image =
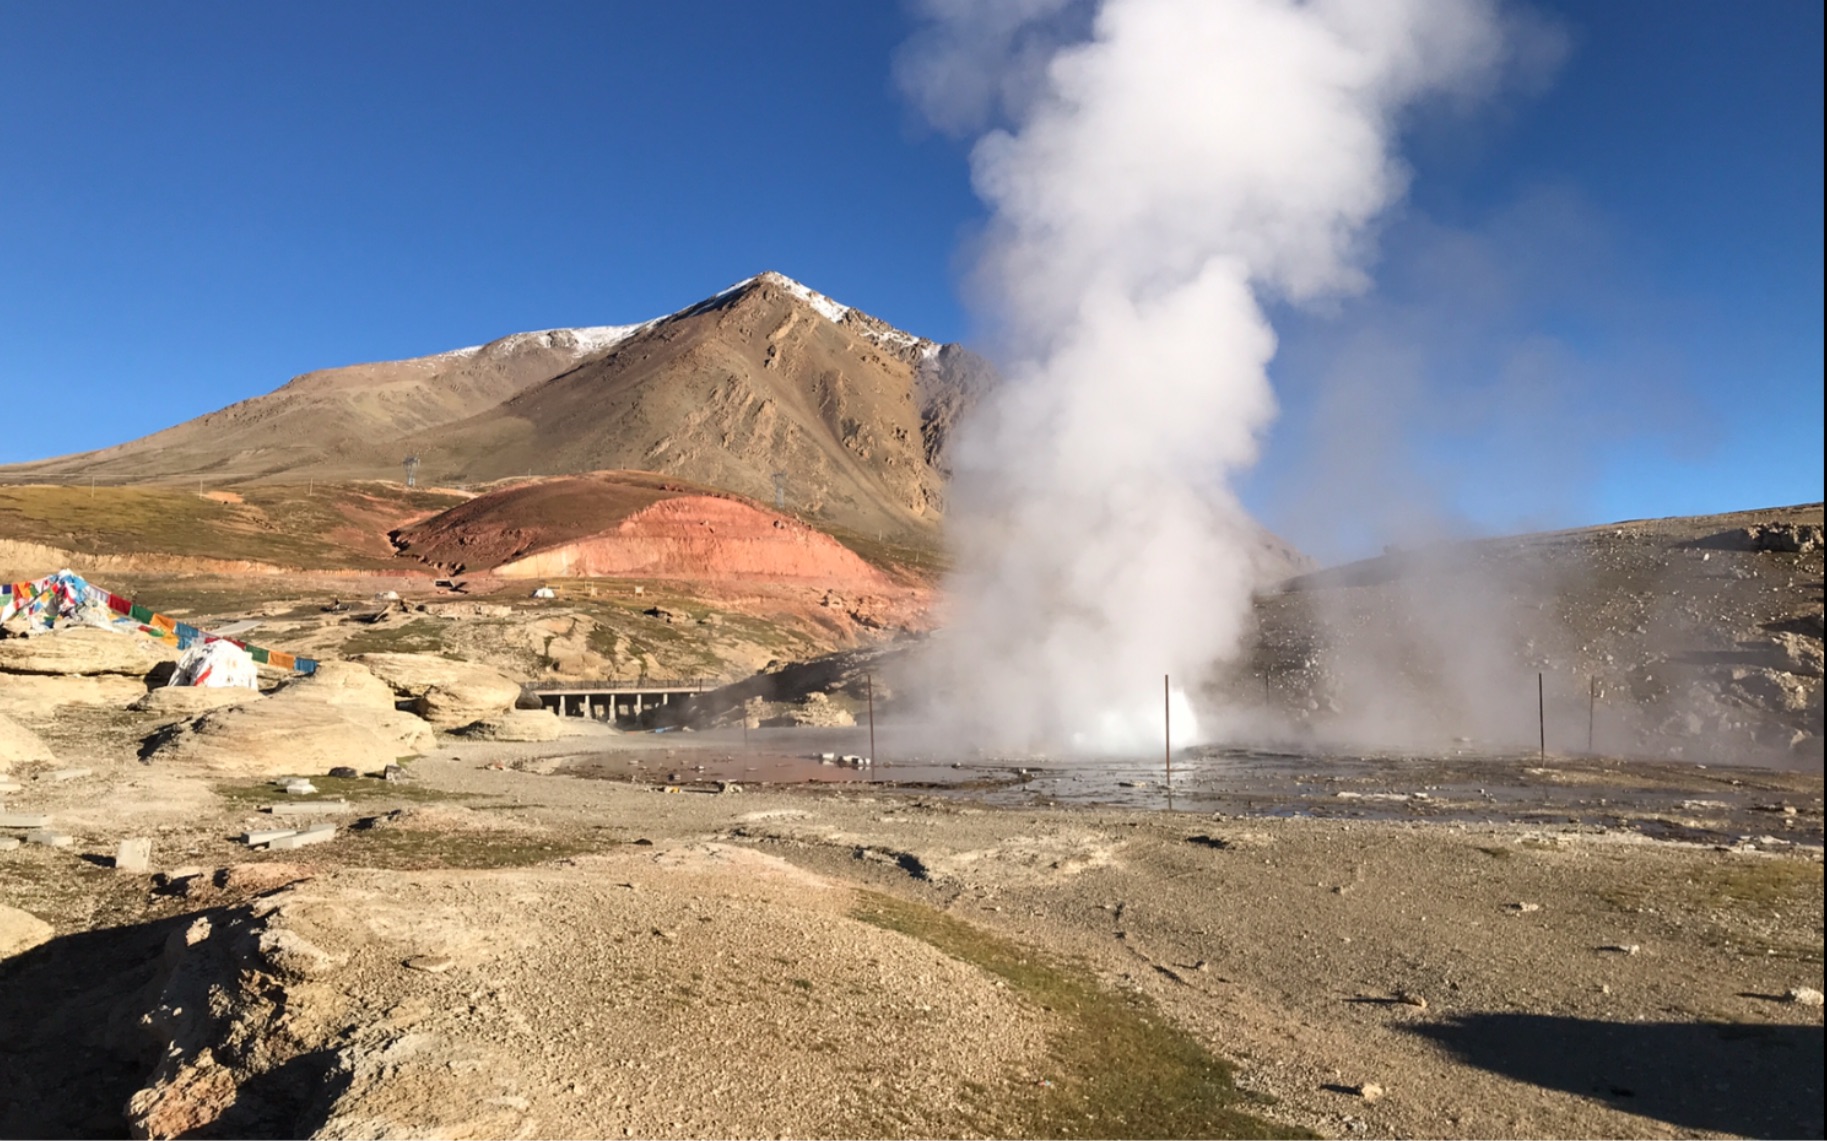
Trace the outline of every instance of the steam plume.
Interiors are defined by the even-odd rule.
[[[974,730],[1000,742],[1125,748],[1159,740],[1162,674],[1191,687],[1238,648],[1249,624],[1253,530],[1226,481],[1251,464],[1276,407],[1266,371],[1277,343],[1261,306],[1268,300],[1305,302],[1364,288],[1369,226],[1406,188],[1392,144],[1402,110],[1430,94],[1470,92],[1487,82],[1501,54],[1495,8],[1478,0],[1105,0],[1092,11],[1087,34],[1066,43],[1086,8],[1056,0],[1012,0],[999,4],[928,0],[931,25],[902,58],[901,79],[939,125],[955,129],[972,115],[999,112],[1006,125],[983,133],[971,151],[975,188],[993,211],[976,277],[1005,344],[1005,380],[958,439],[952,513],[958,557],[946,664],[953,684],[976,697]]]

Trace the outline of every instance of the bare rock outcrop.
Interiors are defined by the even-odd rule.
[[[406,755],[422,754],[435,747],[435,735],[426,723],[408,713],[354,709],[321,703],[272,699],[215,710],[154,737],[148,756],[154,763],[171,762],[225,774],[259,776],[323,772],[339,765],[367,770],[380,769]]]
[[[50,940],[55,933],[51,925],[31,913],[0,903],[0,961],[25,952]]]
[[[294,681],[270,697],[213,710],[188,722],[157,733],[149,742],[148,757],[155,762],[172,762],[222,773],[263,776],[326,771],[340,765],[377,770],[405,755],[421,754],[435,747],[435,734],[424,720],[394,708],[393,691],[365,668],[351,663],[323,662],[316,674]]]
[[[77,626],[23,638],[0,639],[0,672],[51,675],[92,675],[113,674],[143,678],[162,662],[175,660],[178,655],[175,649],[144,637],[93,627]]]
[[[58,707],[66,705],[93,705],[120,708],[147,693],[144,681],[116,674],[59,676],[55,675],[0,673],[0,711],[17,718],[36,721],[53,716]]]
[[[384,711],[394,710],[396,706],[394,690],[371,670],[352,662],[327,660],[319,663],[315,673],[290,681],[277,695],[292,701],[305,701],[335,706]]]
[[[0,773],[8,772],[17,764],[52,763],[55,759],[50,749],[36,733],[0,712]]]
[[[792,724],[805,727],[850,727],[856,724],[854,716],[847,710],[831,701],[829,695],[823,692],[815,692],[807,695],[800,704],[787,712],[786,717]]]
[[[184,686],[157,686],[134,701],[129,708],[135,711],[170,716],[192,716],[215,709],[261,700],[263,696],[256,690],[239,687]]]
[[[573,725],[549,710],[538,711],[514,709],[492,719],[477,721],[461,730],[464,736],[477,740],[500,742],[544,742],[579,735],[584,731],[581,727]]]
[[[489,667],[426,654],[378,653],[359,655],[355,660],[388,685],[395,696],[412,700],[412,711],[439,728],[457,728],[479,721],[497,719],[513,709],[521,693],[521,684]]]

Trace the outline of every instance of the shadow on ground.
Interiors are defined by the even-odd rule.
[[[156,1062],[155,1043],[137,1024],[151,1001],[150,991],[171,931],[190,921],[184,918],[64,935],[0,965],[0,1093],[0,1137],[42,1137],[127,1136],[126,1104]]]
[[[146,1082],[158,1061],[160,1044],[140,1020],[158,1003],[168,941],[199,918],[191,913],[169,919],[64,935],[0,964],[0,1138],[128,1137],[127,1102]],[[220,1115],[190,1135],[227,1137],[304,1136],[323,1123],[328,1107],[347,1079],[334,1073],[333,1051],[302,1055],[243,1083]]]
[[[1818,1025],[1779,1025],[1694,1022],[1666,1023],[1617,1023],[1559,1016],[1505,1013],[1472,1015],[1410,1028],[1412,1032],[1436,1041],[1467,1063],[1522,1081],[1603,1101],[1617,1108],[1684,1128],[1761,1137],[1819,1137],[1823,1135],[1823,1028]]]

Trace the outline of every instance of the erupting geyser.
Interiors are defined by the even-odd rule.
[[[1402,111],[1427,95],[1476,88],[1496,69],[1502,39],[1494,6],[1474,0],[1103,0],[1084,37],[1056,38],[1082,7],[1059,0],[927,0],[932,25],[903,57],[902,80],[938,124],[954,128],[1001,119],[972,149],[975,188],[993,210],[977,273],[1002,341],[1006,380],[957,439],[951,524],[957,553],[947,637],[935,665],[962,730],[985,742],[1123,749],[1159,745],[1164,673],[1191,690],[1240,645],[1250,614],[1252,529],[1227,484],[1251,463],[1276,407],[1266,370],[1277,343],[1261,306],[1268,298],[1302,302],[1363,288],[1367,226],[1404,191],[1405,173],[1392,148]],[[1193,730],[1176,715],[1178,741]]]

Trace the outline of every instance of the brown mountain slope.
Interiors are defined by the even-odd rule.
[[[51,482],[94,477],[104,482],[152,481],[207,476],[216,481],[247,481],[284,475],[322,479],[398,478],[409,435],[477,413],[598,353],[628,329],[602,328],[516,334],[479,347],[401,361],[364,364],[306,373],[275,390],[145,437],[102,450],[0,468],[0,480]]]
[[[208,477],[215,482],[397,478],[405,455],[421,456],[421,483],[465,484],[610,469],[648,470],[731,490],[867,537],[931,545],[941,510],[943,436],[969,394],[923,382],[920,375],[948,364],[934,345],[824,297],[779,274],[764,273],[676,314],[636,326],[517,334],[481,347],[408,360],[306,373],[277,390],[144,438],[95,452],[0,468],[0,482],[150,482]]]
[[[915,378],[929,344],[826,300],[779,275],[765,274],[623,341],[602,357],[518,393],[498,406],[458,423],[430,428],[411,437],[407,445],[424,457],[426,475],[437,482],[468,483],[532,474],[634,469],[674,475],[774,503],[778,490],[787,509],[867,534],[931,536],[942,509],[942,477],[927,461]]]

